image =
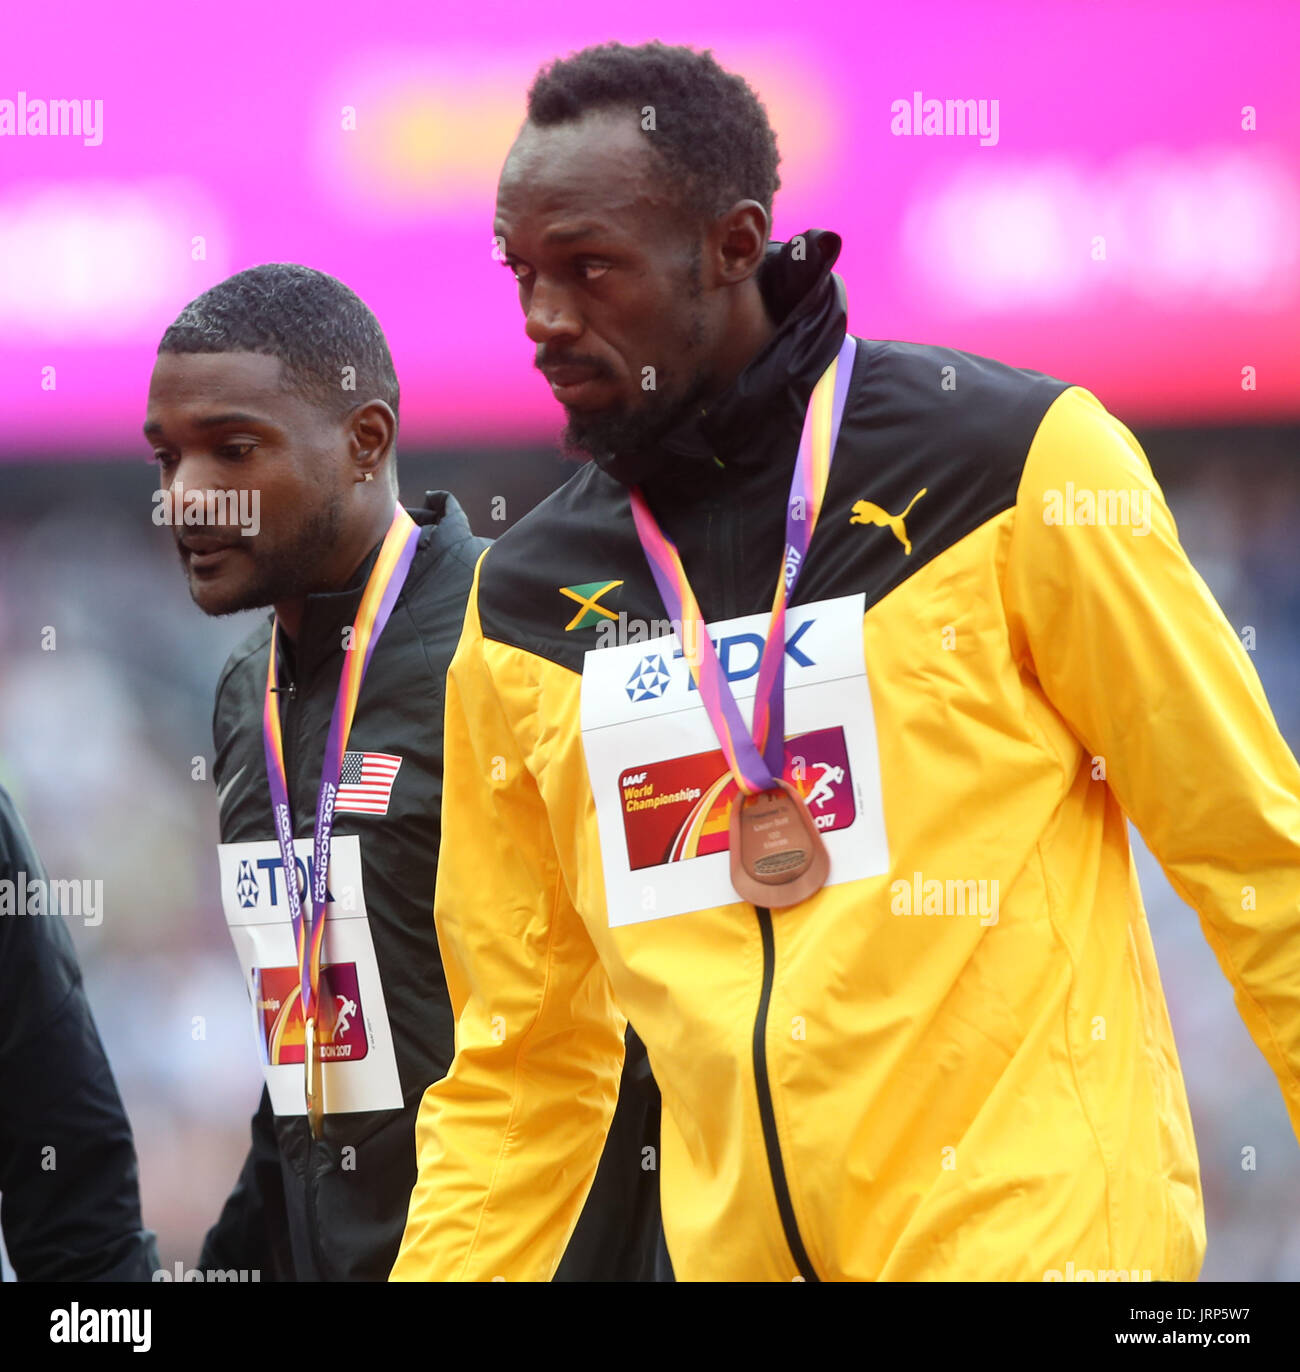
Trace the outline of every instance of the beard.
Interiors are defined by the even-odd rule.
[[[566,425],[559,437],[565,458],[577,461],[593,460],[607,470],[655,463],[655,449],[669,433],[697,410],[708,389],[708,378],[703,369],[697,369],[681,388],[673,386],[670,377],[666,389],[645,393],[649,397],[636,406],[623,405],[600,412],[569,411]]]
[[[656,368],[656,389],[644,393],[638,404],[624,404],[599,412],[569,411],[560,442],[565,457],[571,460],[592,460],[604,470],[626,484],[636,484],[664,465],[664,455],[658,450],[664,438],[699,410],[710,389],[710,373],[699,354],[704,335],[703,318],[697,306],[679,343],[669,351],[690,369],[683,381],[672,368]],[[695,304],[701,296],[698,253],[684,276],[688,298]]]
[[[343,498],[336,491],[326,503],[310,514],[288,539],[269,548],[259,547],[255,539],[246,550],[252,565],[251,575],[226,589],[215,583],[197,582],[186,570],[192,600],[210,617],[220,617],[271,606],[278,602],[298,598],[326,588],[319,568],[326,554],[334,547],[343,526]],[[185,551],[178,548],[184,567]]]

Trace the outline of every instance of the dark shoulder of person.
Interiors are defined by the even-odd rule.
[[[449,492],[429,491],[422,509],[413,511],[426,530],[403,598],[430,659],[430,670],[443,675],[459,638],[477,562],[491,540],[474,535],[458,502]]]
[[[32,840],[9,795],[0,788],[0,1187],[5,1243],[15,1272],[21,1281],[149,1281],[159,1264],[154,1235],[142,1226],[136,1156],[130,1126],[85,995],[70,934]]]

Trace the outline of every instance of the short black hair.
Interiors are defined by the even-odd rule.
[[[371,398],[383,400],[398,414],[399,385],[387,342],[375,315],[349,287],[323,272],[299,264],[269,263],[244,270],[221,281],[187,305],[161,337],[158,354],[251,352],[280,358],[288,385],[311,402],[340,418]],[[355,389],[343,387],[345,368],[355,368]]]
[[[541,128],[574,121],[590,110],[626,107],[639,115],[646,105],[653,107],[655,129],[647,132],[649,144],[661,156],[666,173],[679,184],[682,207],[707,218],[721,214],[739,199],[752,199],[763,205],[770,222],[774,196],[780,185],[776,140],[764,106],[744,79],[721,68],[711,53],[655,41],[632,47],[612,42],[589,47],[540,69],[528,94],[527,119]]]

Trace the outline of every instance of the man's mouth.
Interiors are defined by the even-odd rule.
[[[567,407],[581,407],[596,397],[607,379],[598,368],[578,365],[547,365],[542,368],[543,373],[550,384],[554,397]]]
[[[209,535],[188,534],[177,542],[186,566],[196,573],[215,571],[233,553],[241,547],[239,543]]]

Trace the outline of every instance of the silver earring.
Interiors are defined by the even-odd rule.
[[[370,472],[366,472],[364,475],[364,482],[373,482],[373,474]]]

